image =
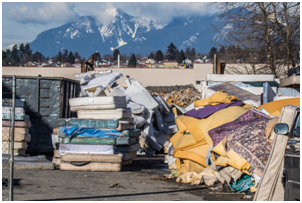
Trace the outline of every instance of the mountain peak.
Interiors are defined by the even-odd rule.
[[[115,17],[125,15],[129,15],[125,13],[125,12],[118,8],[114,7],[110,8],[109,8],[104,11],[107,12],[109,14],[114,16]]]

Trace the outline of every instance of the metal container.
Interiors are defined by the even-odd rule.
[[[39,77],[25,76],[16,76],[16,99],[25,99],[25,108],[26,114],[30,116],[31,126],[30,130],[31,138],[31,143],[29,143],[29,154],[41,154],[52,153],[53,151],[51,136],[53,129],[58,127],[58,120],[61,118],[65,118],[76,117],[76,113],[70,111],[69,103],[69,99],[72,98],[78,97],[80,90],[80,85],[78,81],[60,77],[45,77],[37,76]],[[2,86],[3,98],[11,98],[12,86],[11,88],[12,80],[12,76],[2,75]]]

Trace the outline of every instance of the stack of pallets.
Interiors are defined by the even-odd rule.
[[[27,144],[31,141],[29,131],[30,126],[31,128],[31,123],[29,120],[29,116],[25,114],[25,105],[24,101],[17,99],[15,101],[15,113],[14,118],[15,116],[14,131],[14,155],[21,156],[28,156],[30,155],[25,153],[25,152],[27,148]],[[11,114],[12,110],[11,103],[11,99],[2,99],[2,150],[2,154],[9,154],[8,150],[9,150],[11,144],[10,139],[11,141],[12,129],[12,120],[11,122],[12,116]]]
[[[54,162],[60,165],[60,170],[73,170],[96,171],[120,171],[123,164],[130,164],[136,156],[137,151],[140,147],[139,142],[140,130],[134,128],[133,119],[130,110],[126,108],[126,100],[124,96],[118,97],[87,97],[70,99],[70,103],[71,111],[77,111],[78,118],[66,119],[60,119],[58,131],[54,129],[54,135],[57,131],[59,144],[58,151],[54,153]]]

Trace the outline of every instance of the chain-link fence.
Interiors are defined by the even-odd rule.
[[[6,92],[2,91],[2,106],[5,108],[2,108],[2,201],[6,201],[13,200],[13,164],[12,147],[14,144],[13,134],[15,113],[14,111],[15,101],[15,94],[14,96],[15,90],[15,79],[12,80],[12,83],[10,88],[13,92]],[[11,95],[11,98],[6,98],[7,95]]]

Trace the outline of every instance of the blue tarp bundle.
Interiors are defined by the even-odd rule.
[[[229,185],[230,189],[234,191],[238,191],[243,192],[249,190],[249,188],[254,186],[254,184],[252,182],[251,176],[245,174],[241,176],[241,178],[237,180],[237,181],[236,183],[233,179]]]
[[[71,136],[72,137],[79,137],[77,136],[84,137],[90,137],[109,138],[116,138],[121,135],[121,132],[111,129],[100,129],[88,128],[75,126],[66,126],[62,128],[62,133],[67,137]]]

